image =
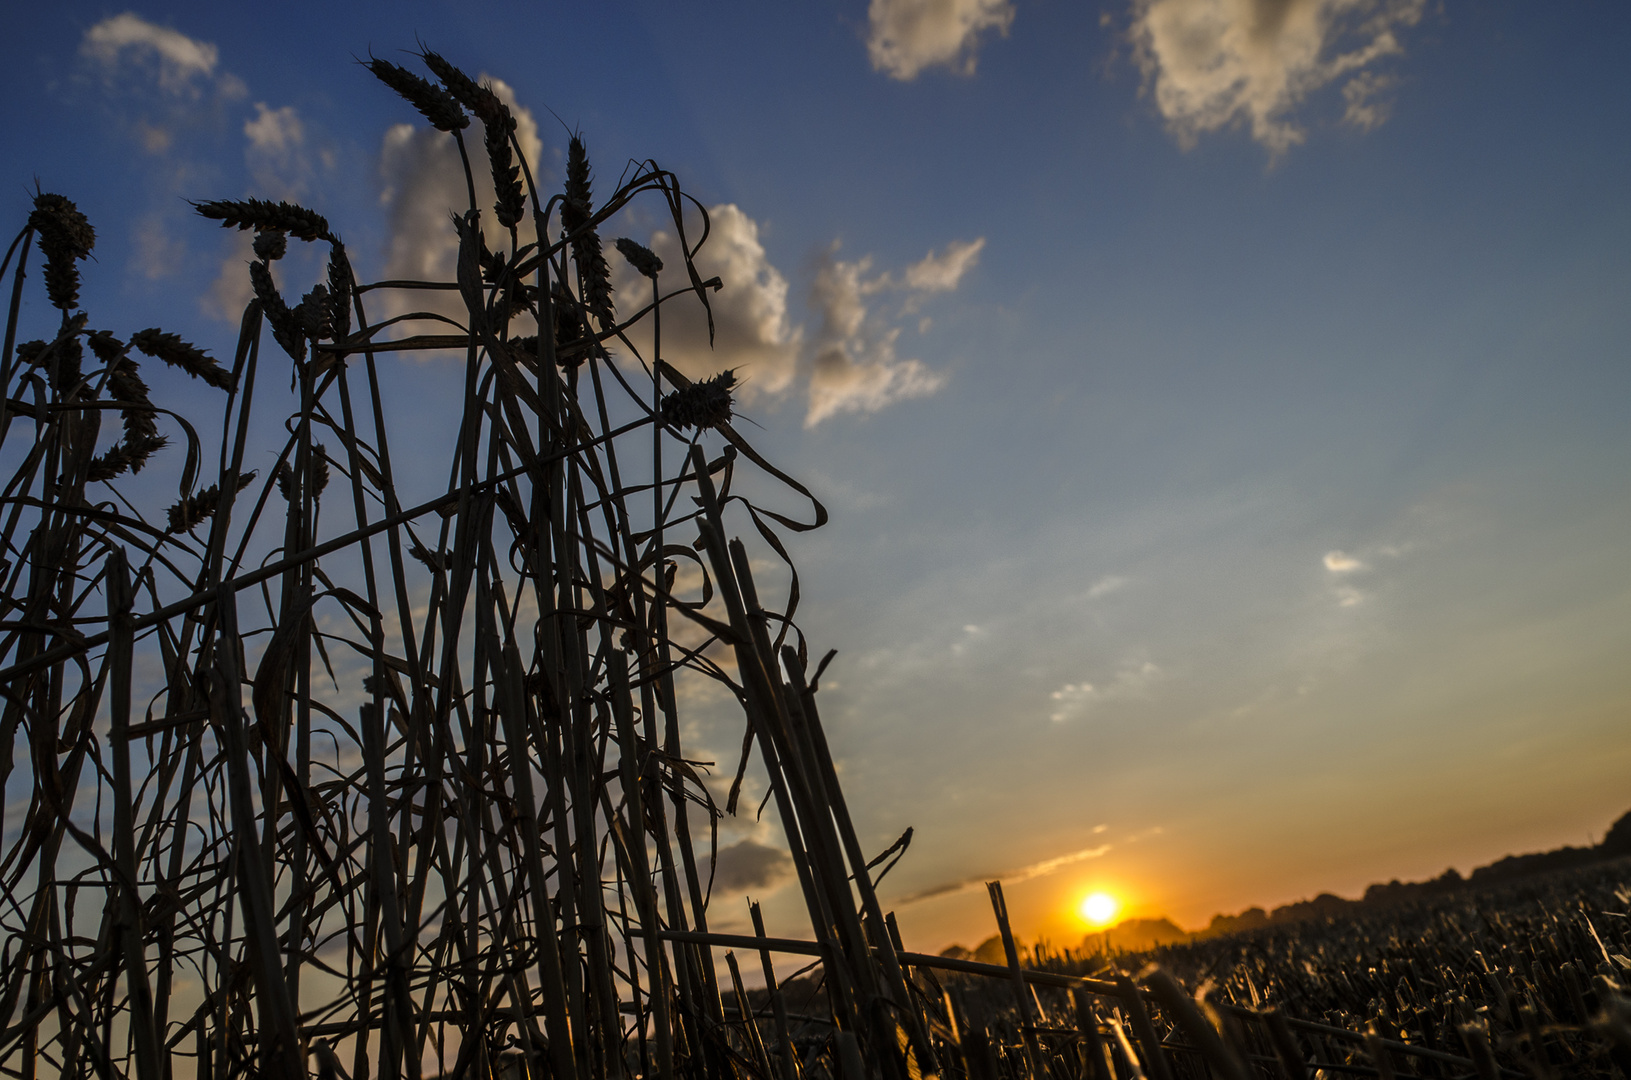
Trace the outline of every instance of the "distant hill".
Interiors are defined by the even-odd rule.
[[[1191,936],[1197,939],[1250,931],[1258,928],[1306,920],[1342,916],[1360,908],[1401,903],[1450,893],[1463,888],[1500,884],[1520,878],[1566,870],[1631,855],[1631,811],[1616,820],[1599,844],[1586,847],[1567,846],[1544,852],[1506,856],[1490,864],[1478,867],[1465,877],[1451,867],[1438,877],[1420,882],[1393,882],[1369,885],[1360,899],[1346,899],[1329,893],[1278,907],[1268,912],[1257,906],[1235,915],[1215,915],[1207,927]],[[1084,944],[1096,947],[1101,935],[1091,935]]]
[[[1084,948],[1094,952],[1137,952],[1192,940],[1195,936],[1165,918],[1127,920],[1106,931],[1088,936],[1084,941]],[[959,945],[951,946],[941,952],[942,956],[999,965],[1007,964],[1001,936],[991,936],[971,951]],[[1031,948],[1017,942],[1021,964],[1031,964],[1035,958]]]
[[[1166,918],[1127,920],[1103,932],[1086,936],[1083,942],[1083,948],[1090,951],[1123,952],[1139,952],[1189,940],[1194,937]]]

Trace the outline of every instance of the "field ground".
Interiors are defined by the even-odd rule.
[[[1612,1019],[1631,980],[1631,859],[1622,858],[1581,869],[1532,877],[1487,888],[1468,887],[1449,895],[1395,905],[1375,905],[1356,917],[1312,920],[1113,957],[1044,954],[1039,966],[1059,973],[1102,978],[1159,966],[1204,1000],[1280,1009],[1290,1016],[1462,1054],[1467,1052],[1463,1029],[1483,1029],[1501,1065],[1531,1076],[1631,1075],[1631,1053],[1623,1013]],[[1067,1004],[1042,998],[1049,1012]]]

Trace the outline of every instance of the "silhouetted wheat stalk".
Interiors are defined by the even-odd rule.
[[[527,173],[509,110],[492,91],[427,51],[434,82],[380,59],[367,67],[463,148],[469,112],[481,121],[497,205],[469,205],[455,220],[463,318],[453,334],[400,335],[422,312],[379,323],[369,316],[378,287],[354,281],[344,245],[323,216],[302,206],[251,199],[197,202],[200,215],[255,234],[251,300],[231,365],[156,327],[121,336],[78,312],[78,271],[96,236],[72,201],[44,193],[16,243],[0,408],[0,451],[14,471],[0,503],[5,578],[0,779],[26,779],[28,806],[7,811],[1,878],[0,1065],[15,1075],[303,1075],[309,1067],[351,1075],[488,1074],[503,1063],[561,1077],[716,1075],[769,1068],[763,1044],[726,1020],[707,926],[715,805],[681,745],[676,678],[688,672],[724,682],[763,749],[848,1039],[898,1057],[897,1031],[921,1045],[898,965],[878,960],[857,905],[875,904],[836,822],[799,690],[808,653],[788,611],[764,610],[723,514],[734,503],[779,553],[775,529],[818,527],[826,511],[731,429],[731,375],[695,384],[630,342],[626,331],[670,301],[707,305],[711,289],[690,260],[707,236],[707,214],[655,163],[640,164],[595,205],[585,142],[571,138],[566,194],[548,197]],[[383,357],[420,348],[461,349],[467,366],[457,447],[445,494],[412,508],[400,505],[380,384]],[[653,302],[618,322],[598,230],[641,198],[657,199],[686,251],[677,294],[661,294],[662,261],[631,240],[616,245],[653,287]],[[206,449],[184,417],[152,399],[137,354],[180,368],[222,396],[220,446]],[[291,366],[299,401],[269,473],[249,471],[256,389]],[[59,322],[48,338],[16,343],[26,263],[36,240]],[[759,467],[811,504],[804,521],[752,505],[729,488],[739,467]],[[277,268],[291,238],[328,249],[325,280],[299,299],[282,294]],[[179,481],[176,496],[156,508],[115,490],[132,472],[157,469]],[[832,1041],[806,1063],[778,1055],[780,1071],[836,1070]],[[701,572],[701,596],[670,592],[681,563]],[[486,212],[509,234],[507,247],[490,251],[479,223]],[[96,455],[102,418],[118,414],[122,435]],[[167,455],[161,427],[183,433],[185,454]],[[390,282],[408,296],[443,283]],[[518,318],[546,329],[518,335]]]

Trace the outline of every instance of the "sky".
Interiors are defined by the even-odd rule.
[[[628,160],[656,159],[713,213],[720,341],[710,353],[694,325],[674,324],[670,354],[687,371],[740,370],[745,433],[829,506],[831,525],[793,540],[811,648],[840,650],[822,685],[823,714],[865,847],[880,850],[910,825],[914,844],[881,888],[913,949],[974,945],[994,931],[983,882],[1002,879],[1018,934],[1072,946],[1087,929],[1073,911],[1089,891],[1114,893],[1125,913],[1202,926],[1211,915],[1471,867],[1507,853],[1590,842],[1631,805],[1631,288],[1631,9],[1609,0],[881,0],[803,4],[493,3],[29,5],[10,11],[0,51],[0,215],[21,227],[36,183],[76,200],[99,230],[85,295],[101,321],[131,329],[158,324],[229,357],[245,293],[243,241],[193,216],[186,198],[290,197],[329,216],[365,278],[450,271],[446,145],[355,60],[370,53],[412,66],[419,41],[487,79],[515,106],[524,147],[546,186],[559,186],[568,128],[582,132],[605,190]],[[768,822],[725,822],[737,886],[765,900],[775,932],[801,935],[798,890],[763,850],[778,843]],[[435,443],[450,435],[445,365],[401,360],[391,406]],[[691,734],[727,768],[739,730],[704,724]]]

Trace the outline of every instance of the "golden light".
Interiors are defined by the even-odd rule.
[[[1093,892],[1083,900],[1078,910],[1083,919],[1094,926],[1107,926],[1115,917],[1121,905],[1113,896],[1103,892]]]

